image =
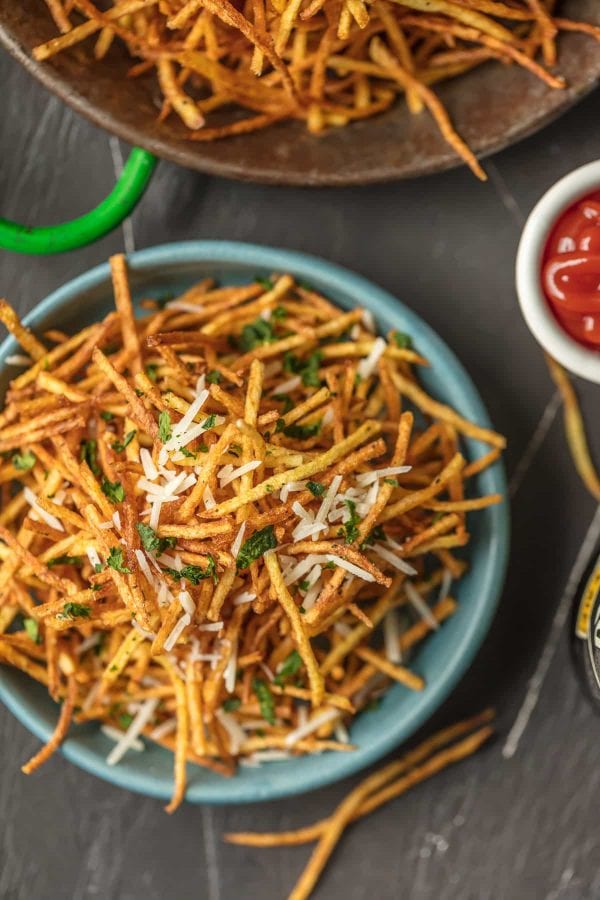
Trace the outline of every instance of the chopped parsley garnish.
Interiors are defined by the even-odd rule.
[[[254,281],[261,286],[266,291],[272,290],[274,286],[274,282],[270,279],[266,277],[256,276]]]
[[[159,435],[162,442],[166,443],[171,439],[172,433],[172,425],[170,416],[168,411],[164,410],[160,413],[158,422],[159,426]]]
[[[70,621],[76,618],[90,618],[91,608],[87,606],[72,602],[68,602],[64,604],[62,612],[57,614],[57,619],[61,621]]]
[[[131,442],[135,436],[137,432],[136,430],[132,430],[126,434],[122,442],[120,441],[116,441],[111,445],[113,450],[118,453],[124,451]]]
[[[118,722],[122,729],[128,729],[133,722],[134,718],[131,714],[127,713],[123,713],[118,716]]]
[[[334,561],[328,561],[327,563],[323,564],[323,568],[326,569],[335,569],[336,565]]]
[[[280,670],[274,679],[276,684],[280,686],[283,686],[285,679],[294,675],[299,671],[302,666],[302,659],[298,651],[294,649],[286,658],[283,663]]]
[[[164,570],[176,580],[185,579],[194,585],[198,585],[203,580],[212,576],[216,584],[218,580],[216,569],[216,564],[214,558],[209,554],[206,569],[196,565],[184,565],[181,570],[167,568]]]
[[[222,709],[226,712],[232,712],[236,710],[240,707],[241,703],[240,699],[236,697],[230,697],[225,699],[222,705]]]
[[[108,422],[112,421],[115,417],[113,413],[109,411],[105,410],[100,412],[100,416],[104,421]]]
[[[175,537],[162,538],[158,536],[155,530],[149,525],[142,523],[137,523],[136,527],[140,536],[143,547],[146,551],[160,556],[165,549],[175,547],[177,540]]]
[[[110,551],[107,560],[107,565],[117,571],[123,574],[131,574],[131,570],[125,566],[123,549],[119,547],[113,547]]]
[[[27,634],[31,640],[35,643],[40,643],[39,626],[38,622],[32,618],[25,618],[23,622],[24,628]]]
[[[311,387],[321,387],[321,380],[319,376],[319,368],[322,358],[322,352],[317,350],[312,353],[306,360],[301,359],[290,352],[285,352],[283,363],[283,368],[285,372],[292,374],[300,375],[303,385]]]
[[[210,384],[219,384],[222,379],[222,375],[220,371],[216,370],[211,370],[206,376],[206,382]]]
[[[48,560],[47,565],[50,568],[60,565],[66,565],[81,566],[83,561],[81,556],[76,556],[62,555]]]
[[[275,705],[273,696],[268,685],[263,679],[255,678],[252,683],[252,688],[259,702],[260,710],[262,717],[271,725],[275,725]]]
[[[358,526],[361,520],[356,511],[356,505],[354,501],[345,498],[344,503],[347,507],[350,513],[350,517],[346,523],[343,526],[342,532],[345,536],[347,543],[352,543],[357,540],[359,535]]]
[[[202,424],[202,428],[205,430],[210,430],[215,426],[216,422],[216,414],[212,413],[206,418]]]
[[[271,343],[277,340],[273,327],[270,322],[259,317],[252,323],[245,325],[238,340],[239,349],[244,352],[248,352],[263,344]]]
[[[274,549],[277,545],[277,541],[274,532],[273,525],[269,525],[264,528],[256,532],[244,542],[237,556],[236,565],[238,570],[248,568],[252,562],[264,555],[269,550]]]
[[[156,383],[157,379],[158,366],[155,364],[148,364],[145,369],[146,374],[151,382]]]
[[[36,457],[32,451],[27,451],[22,454],[16,454],[12,456],[12,463],[15,469],[22,471],[29,471],[36,464]]]
[[[209,452],[209,448],[206,444],[202,443],[198,445],[197,446],[197,450],[202,453],[207,453]],[[183,448],[181,448],[183,453]]]
[[[81,442],[80,453],[80,457],[81,461],[86,463],[95,476],[99,476],[101,471],[97,461],[97,441],[93,439]]]
[[[412,348],[412,340],[411,336],[405,333],[394,331],[391,336],[395,343],[398,348],[403,349],[408,349]]]
[[[398,479],[394,478],[384,478],[384,483],[394,487],[398,487],[399,483]]]
[[[277,306],[272,312],[271,317],[277,321],[281,321],[285,319],[288,315],[288,311],[282,306]]]
[[[102,480],[101,485],[102,492],[114,503],[121,503],[125,498],[125,492],[121,482],[110,482],[105,476]]]
[[[184,457],[191,458],[195,459],[197,454],[191,451],[185,447],[181,447],[180,450]]]
[[[306,425],[301,425],[296,423],[283,427],[283,433],[288,437],[300,440],[305,440],[318,435],[321,429],[322,420],[317,420],[319,421]]]
[[[298,586],[299,590],[304,591],[304,592],[308,590],[310,586],[309,582],[307,580],[303,580],[298,583]]]
[[[98,574],[102,572],[105,568],[106,564],[102,563],[96,563],[94,566],[94,572]]]
[[[324,485],[318,482],[313,481],[309,480],[307,483],[307,487],[310,492],[316,497],[320,497],[324,494],[326,489]]]

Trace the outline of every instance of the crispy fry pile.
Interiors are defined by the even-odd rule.
[[[119,0],[102,12],[88,0],[45,0],[62,35],[34,49],[35,59],[42,60],[92,37],[96,59],[102,59],[117,38],[138,61],[131,69],[131,77],[155,73],[162,96],[161,118],[178,115],[194,140],[206,141],[261,129],[283,119],[301,119],[314,134],[390,109],[398,95],[404,95],[411,113],[429,109],[445,138],[479,178],[486,178],[473,153],[453,128],[447,113],[431,87],[436,83],[461,74],[491,59],[524,67],[553,88],[564,88],[564,80],[550,71],[557,61],[556,36],[560,30],[581,31],[600,39],[600,27],[555,17],[555,0],[378,0],[245,0],[238,5],[228,0]]]
[[[28,772],[49,755],[66,734],[74,709],[78,721],[99,720],[115,743],[108,762],[115,764],[145,736],[175,751],[174,810],[185,794],[186,760],[232,775],[237,763],[255,764],[299,753],[351,749],[346,725],[393,681],[412,691],[424,688],[423,678],[409,666],[411,650],[455,611],[450,588],[466,567],[452,552],[467,545],[466,513],[500,501],[499,495],[467,499],[468,479],[498,458],[505,440],[430,398],[418,384],[414,370],[427,364],[404,334],[376,337],[371,316],[360,308],[346,313],[287,274],[229,288],[204,280],[173,301],[142,300],[143,317],[135,319],[124,256],[111,259],[116,310],[72,337],[51,330],[44,345],[23,327],[8,304],[0,304],[0,317],[30,357],[11,360],[29,366],[11,382],[0,419],[0,487],[0,661],[21,669],[46,686],[54,699],[67,698],[55,736]],[[491,451],[467,465],[458,446],[461,434],[489,443]]]

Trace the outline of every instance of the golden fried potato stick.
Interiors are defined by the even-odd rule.
[[[67,735],[72,719],[78,691],[76,678],[73,674],[68,677],[66,697],[62,705],[59,718],[55,729],[45,746],[25,764],[22,767],[23,773],[28,775],[33,773],[51,757],[61,745]]]
[[[582,415],[574,388],[564,368],[548,354],[544,354],[552,378],[559,390],[563,401],[565,434],[575,467],[582,481],[593,497],[600,501],[600,480],[590,454]]]
[[[3,298],[0,302],[0,320],[25,351],[34,361],[38,361],[42,359],[46,356],[47,351],[45,347],[32,333],[29,329],[23,326],[16,312]]]
[[[264,555],[265,563],[277,598],[289,620],[298,651],[306,666],[311,692],[311,701],[313,708],[318,708],[322,704],[324,693],[324,681],[304,627],[301,616],[285,584],[278,561],[276,553],[271,550]]]
[[[134,375],[142,370],[140,346],[127,274],[127,265],[125,256],[121,253],[113,256],[109,259],[116,308],[119,315],[123,339],[123,345],[131,355],[130,367]]]

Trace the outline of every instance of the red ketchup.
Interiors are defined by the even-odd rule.
[[[591,193],[568,209],[559,219],[551,232],[544,251],[542,270],[542,282],[545,295],[556,318],[564,330],[573,338],[582,344],[595,349],[600,349],[600,190]]]

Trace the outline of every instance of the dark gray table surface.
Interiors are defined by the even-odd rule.
[[[488,639],[461,686],[426,730],[494,702],[499,710],[500,737],[487,750],[397,800],[348,831],[315,894],[316,898],[448,900],[544,898],[566,900],[600,897],[600,830],[597,826],[600,795],[600,721],[581,696],[570,666],[565,616],[578,569],[592,551],[600,530],[600,515],[574,473],[565,446],[557,399],[540,353],[519,315],[513,284],[514,256],[523,220],[541,193],[563,173],[600,155],[596,94],[538,135],[486,162],[491,181],[482,186],[464,169],[412,182],[348,190],[302,190],[229,183],[161,163],[147,196],[128,225],[92,247],[57,258],[28,259],[0,252],[0,291],[24,313],[57,286],[119,250],[190,238],[240,239],[312,252],[354,269],[391,291],[425,318],[457,352],[478,385],[497,428],[508,435],[507,465],[513,497],[512,557],[503,601]],[[294,800],[237,808],[186,807],[168,818],[159,803],[112,787],[76,769],[59,756],[29,779],[19,769],[39,744],[3,707],[0,711],[0,899],[5,900],[54,900],[60,898],[111,900],[284,898],[304,865],[308,849],[256,850],[225,846],[220,835],[229,828],[275,829],[305,824],[327,813],[354,782],[341,783]],[[0,214],[38,224],[52,223],[88,209],[112,187],[121,147],[50,97],[4,55],[0,59]],[[579,383],[594,445],[600,455],[600,422],[594,415],[597,389]]]

